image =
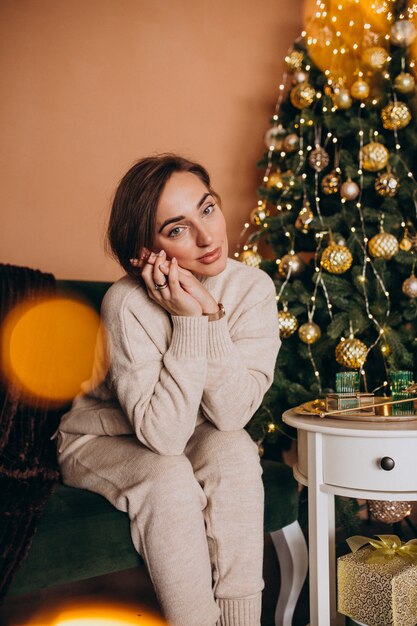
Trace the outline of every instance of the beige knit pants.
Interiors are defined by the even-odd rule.
[[[177,626],[260,626],[262,579],[264,493],[261,476],[262,472],[256,445],[244,430],[222,432],[207,421],[196,428],[182,455],[162,456],[145,447],[133,436],[100,436],[89,441],[61,461],[62,478],[66,484],[102,494],[117,508],[130,514],[132,542],[145,561],[159,601],[168,623]],[[74,436],[62,434],[60,438],[60,452],[64,451],[68,441],[74,440]]]

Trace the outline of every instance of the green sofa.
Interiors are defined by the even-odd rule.
[[[9,588],[7,597],[16,596],[47,587],[90,578],[145,565],[131,543],[128,515],[117,510],[105,499],[95,493],[58,484],[46,505],[26,560],[20,566]],[[298,513],[298,490],[290,467],[276,461],[262,460],[265,492],[265,532],[270,534],[280,562],[282,580],[275,618],[276,626],[291,626],[293,612],[307,572],[307,552],[305,540],[297,521]],[[80,296],[92,305],[96,310],[100,310],[101,300],[111,283],[87,281],[56,281],[59,294]]]

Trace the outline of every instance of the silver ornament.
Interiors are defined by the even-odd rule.
[[[360,189],[357,183],[353,181],[349,178],[347,181],[342,184],[340,192],[342,197],[346,200],[351,201],[355,200],[359,195]]]
[[[370,513],[375,520],[388,524],[392,524],[400,521],[411,514],[412,507],[412,503],[407,501],[387,501],[371,500],[368,501]]]
[[[266,131],[264,138],[265,144],[268,149],[273,149],[280,150],[285,136],[286,136],[286,131],[283,126],[280,124],[277,126],[272,127]]]

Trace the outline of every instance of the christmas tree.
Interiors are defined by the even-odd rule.
[[[258,203],[245,226],[237,256],[245,263],[259,266],[275,280],[282,344],[276,367],[275,380],[261,407],[247,428],[256,441],[274,441],[280,430],[280,417],[284,410],[335,391],[335,373],[342,371],[359,371],[361,391],[389,395],[392,371],[415,369],[417,314],[417,280],[414,269],[417,244],[417,182],[413,172],[417,154],[417,134],[413,46],[417,48],[415,20],[416,7],[401,0],[318,0],[311,22],[285,57],[286,69],[279,91],[277,106],[265,138],[267,149],[259,164],[263,172]]]

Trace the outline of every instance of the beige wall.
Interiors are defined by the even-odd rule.
[[[117,265],[103,254],[103,239],[110,200],[117,181],[137,158],[154,152],[175,151],[202,161],[211,172],[214,185],[221,194],[228,223],[232,252],[242,225],[257,200],[256,189],[261,175],[255,166],[264,149],[263,136],[275,104],[285,53],[301,29],[303,0],[4,0],[0,3],[0,103],[1,145],[0,184],[1,201],[0,261],[40,268],[62,278],[113,279],[121,275]]]

